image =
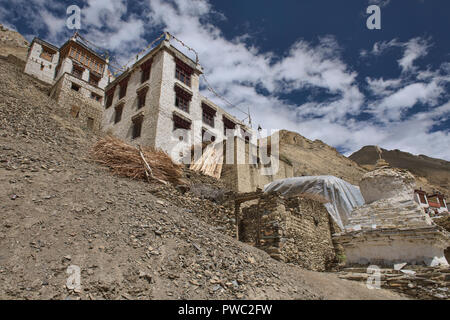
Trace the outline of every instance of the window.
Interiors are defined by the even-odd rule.
[[[174,127],[173,125],[173,130],[181,129],[190,130],[191,126],[191,122],[182,118],[183,117],[178,116],[175,114],[173,114],[173,121]]]
[[[40,58],[44,59],[50,62],[51,62],[53,58],[54,52],[44,47],[41,49],[43,49],[40,55]]]
[[[91,92],[91,98],[99,102],[103,101],[102,100],[102,97],[99,95],[93,92]]]
[[[132,132],[132,140],[141,136],[142,125],[143,121],[143,117],[141,114],[140,116],[133,118],[132,123],[133,121]]]
[[[89,78],[89,83],[94,86],[98,86],[100,79],[100,77],[96,75],[91,72],[90,71]]]
[[[74,83],[72,83],[71,88],[73,90],[78,92],[80,88],[80,86]]]
[[[116,123],[120,122],[122,117],[123,107],[125,105],[121,104],[115,107],[115,116],[114,123]]]
[[[109,89],[106,93],[106,102],[105,107],[106,109],[110,107],[112,105],[115,89],[115,85],[113,88]]]
[[[419,193],[420,202],[424,204],[426,204],[425,195],[423,193]]]
[[[129,80],[129,76],[125,77],[120,83],[119,99],[121,99],[126,96],[128,80]]]
[[[177,86],[175,86],[175,93],[176,91],[175,100],[175,106],[184,111],[188,113],[189,113],[189,104],[191,100],[192,96],[191,94]]]
[[[214,127],[214,118],[216,114],[216,110],[215,110],[204,103],[202,103],[202,117],[203,123],[204,123],[212,127]]]
[[[142,89],[138,92],[138,109],[139,109],[145,106],[146,101],[146,97],[148,89],[148,87],[146,87]]]
[[[224,135],[231,134],[231,132],[230,131],[235,129],[236,124],[235,123],[224,116],[223,118],[224,128]]]
[[[194,70],[185,63],[180,60],[181,59],[176,58],[176,66],[175,75],[176,79],[177,79],[186,85],[190,87],[191,85],[191,74],[192,76]]]
[[[74,64],[72,68],[72,75],[80,79],[81,79],[84,71],[84,68],[81,67]]]
[[[182,97],[183,96],[176,95],[176,100],[175,105],[180,109],[188,113],[189,113],[189,101]]]
[[[141,79],[141,83],[143,83],[149,80],[150,76],[151,67],[152,61],[152,59],[151,59],[149,60],[148,60],[144,63],[141,66],[142,74]]]

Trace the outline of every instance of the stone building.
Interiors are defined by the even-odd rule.
[[[425,212],[433,216],[444,214],[448,214],[448,207],[446,202],[445,195],[439,193],[427,194],[424,190],[414,190],[415,196],[414,198],[415,200]]]
[[[200,94],[199,82],[202,69],[200,65],[192,60],[169,43],[168,36],[164,40],[106,87],[105,104],[102,126],[105,131],[133,144],[150,146],[164,150],[176,161],[181,161],[190,157],[191,146],[200,144],[204,141],[218,142],[229,136],[239,135],[249,141],[253,130]]]
[[[103,111],[104,89],[110,80],[109,74],[107,68],[108,60],[82,43],[74,36],[65,43],[59,48],[35,37],[30,46],[24,72],[33,76],[51,85],[50,94],[68,114],[80,121],[81,125],[91,129],[99,130],[103,116]]]
[[[332,235],[338,227],[333,223],[322,201],[304,196],[298,196],[286,198],[276,194],[266,194],[259,197],[258,202],[242,208],[238,224],[238,234],[239,240],[264,250],[273,258],[282,261],[299,265],[307,269],[317,271],[325,271],[330,269],[336,260],[336,251],[332,239]]]
[[[43,40],[36,38],[34,38],[30,45],[28,53],[24,72],[31,75],[48,84],[53,85],[55,78],[56,70],[59,60],[59,49],[55,46]]]

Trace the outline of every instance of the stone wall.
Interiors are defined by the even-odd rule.
[[[59,79],[51,89],[50,96],[55,99],[68,115],[78,120],[81,127],[92,130],[100,130],[103,113],[103,107],[102,103],[91,98],[91,93],[93,93],[102,96],[103,90],[71,75],[66,73],[61,77]],[[79,91],[72,90],[72,84],[76,84],[80,87]]]
[[[242,209],[242,218],[239,225],[239,237],[241,241],[254,245],[267,252],[272,258],[289,263],[293,263],[310,270],[323,271],[330,269],[335,260],[336,255],[331,236],[331,223],[329,215],[323,204],[315,200],[298,197],[286,199],[280,196],[273,195],[261,199],[259,204],[255,204]],[[258,237],[258,229],[260,232]]]

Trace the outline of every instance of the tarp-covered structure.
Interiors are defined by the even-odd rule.
[[[290,197],[305,194],[318,195],[330,201],[324,204],[330,215],[340,228],[344,230],[354,208],[364,204],[364,199],[360,191],[359,187],[353,185],[341,179],[334,176],[305,176],[301,177],[297,177],[277,180],[265,186],[264,193],[276,192],[284,196]]]

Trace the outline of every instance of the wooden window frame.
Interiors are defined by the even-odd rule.
[[[194,69],[189,66],[181,60],[177,58],[175,58],[176,67],[175,68],[175,78],[189,87],[191,87],[192,74],[194,73]]]
[[[215,110],[206,104],[204,103],[202,103],[202,122],[206,124],[213,128],[214,128],[215,124],[215,122],[216,110]]]
[[[188,92],[180,87],[176,85],[174,88],[175,92],[175,106],[181,110],[186,111],[184,112],[189,113],[190,107],[190,102],[192,98],[192,94]]]

